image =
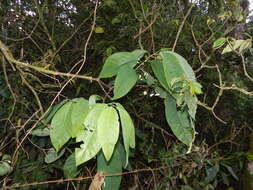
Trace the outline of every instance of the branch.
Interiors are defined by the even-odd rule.
[[[173,46],[172,51],[175,51],[176,45],[182,30],[184,25],[186,21],[186,20],[191,12],[193,7],[194,7],[194,4],[192,4],[192,5],[189,9],[184,18],[181,24],[177,33],[175,41]]]
[[[8,62],[13,63],[20,66],[27,67],[39,72],[48,74],[58,76],[63,76],[70,77],[79,78],[91,81],[96,81],[100,80],[98,78],[94,78],[90,76],[80,75],[68,73],[61,72],[49,70],[44,68],[32,65],[28,63],[22,62],[15,59],[10,51],[0,39],[0,49],[2,53],[8,61]]]

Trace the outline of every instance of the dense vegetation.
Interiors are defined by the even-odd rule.
[[[0,188],[39,189],[88,189],[92,190],[105,189],[125,189],[134,190],[141,189],[172,190],[251,189],[253,153],[252,117],[253,111],[253,72],[252,43],[253,25],[247,0],[85,0],[33,0],[29,1],[11,0],[1,0],[0,5],[0,98]]]

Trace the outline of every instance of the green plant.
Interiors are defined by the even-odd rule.
[[[122,172],[122,167],[127,169],[130,148],[135,148],[135,131],[132,119],[129,114],[121,104],[114,101],[125,96],[136,84],[140,79],[144,79],[148,86],[156,91],[158,96],[164,99],[165,110],[165,114],[167,121],[173,132],[178,139],[189,147],[190,152],[195,135],[194,123],[197,106],[197,100],[196,95],[201,93],[201,86],[196,80],[193,70],[184,58],[177,53],[165,50],[161,50],[159,53],[147,57],[142,61],[143,57],[147,52],[144,50],[136,50],[132,52],[120,52],[113,54],[107,58],[99,76],[101,78],[108,78],[116,76],[114,83],[113,97],[109,98],[114,102],[104,103],[99,102],[102,98],[96,95],[90,96],[89,100],[82,98],[77,98],[64,103],[55,114],[51,122],[50,137],[53,145],[58,153],[70,139],[74,138],[76,143],[81,143],[80,147],[75,148],[75,154],[70,156],[75,159],[76,167],[88,161],[93,158],[97,157],[97,170],[109,174]],[[121,176],[111,176],[105,178],[105,184],[104,189],[119,189]],[[146,63],[150,63],[153,72],[157,80],[145,71],[146,67]],[[58,154],[54,152],[51,153],[50,162],[59,158],[63,154],[62,151]],[[77,169],[73,169],[76,173]]]

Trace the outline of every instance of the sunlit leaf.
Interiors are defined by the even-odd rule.
[[[77,166],[89,160],[94,157],[98,153],[101,148],[101,146],[98,139],[97,130],[98,118],[99,118],[102,111],[108,107],[106,104],[95,104],[93,108],[91,109],[86,118],[84,124],[86,128],[81,132],[77,135],[76,141],[79,142],[83,142],[83,144],[81,144],[80,148],[76,148],[75,151],[76,164]]]
[[[119,120],[117,112],[114,107],[106,107],[101,113],[98,120],[97,126],[98,138],[98,142],[101,146],[104,154],[107,161],[109,161],[113,153],[114,148],[119,136]]]
[[[225,43],[227,39],[227,38],[222,37],[218,39],[213,43],[213,48],[216,49],[217,49],[223,46]]]
[[[83,124],[89,111],[89,102],[83,98],[78,98],[71,101],[73,102],[72,106],[71,121],[72,122],[71,129],[71,137],[73,138],[77,136],[80,131],[84,130],[84,126]]]
[[[138,77],[135,71],[128,65],[125,65],[120,68],[115,81],[114,91],[114,95],[112,99],[113,100],[120,98],[127,94],[133,87],[137,81]]]

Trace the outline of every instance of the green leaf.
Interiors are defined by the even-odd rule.
[[[0,161],[0,176],[3,176],[11,172],[12,170],[12,168],[9,163],[4,161]]]
[[[132,50],[132,54],[137,58],[135,59],[140,60],[144,55],[145,54],[148,52],[145,50],[138,49],[133,51]]]
[[[76,165],[75,156],[75,154],[71,154],[67,159],[65,162],[64,166],[63,167],[64,174],[66,178],[75,178],[79,173],[78,169]]]
[[[216,49],[217,49],[223,46],[225,43],[227,39],[227,38],[222,37],[218,39],[213,43],[213,48]]]
[[[102,70],[99,76],[101,78],[107,78],[115,76],[118,72],[121,66],[125,64],[130,66],[133,67],[137,64],[138,59],[137,58],[133,53],[127,52],[119,52],[113,54],[106,59],[105,63],[102,68]]]
[[[250,39],[246,39],[248,40],[244,40],[244,41],[241,45],[239,49],[239,52],[242,53],[243,51],[244,50],[250,48],[251,48],[252,44],[252,40]]]
[[[79,133],[76,139],[77,142],[83,142],[83,144],[81,144],[80,148],[76,148],[75,151],[76,164],[77,166],[89,160],[94,157],[98,153],[101,148],[101,146],[98,139],[97,130],[98,119],[102,111],[108,107],[106,104],[95,104],[91,110],[88,114],[85,120],[84,125],[86,126],[85,130]]]
[[[163,65],[161,61],[162,60],[155,59],[157,60],[153,60],[151,63],[151,66],[154,73],[156,77],[162,86],[163,87],[168,91],[169,91],[169,87],[167,83],[164,71]]]
[[[188,112],[191,117],[191,118],[195,120],[195,117],[197,109],[197,100],[196,96],[189,95],[191,94],[189,93],[185,93],[185,103],[186,103],[188,108]]]
[[[119,113],[122,130],[123,138],[124,145],[126,153],[126,165],[125,165],[126,167],[128,163],[129,151],[129,147],[134,148],[135,148],[135,130],[134,125],[130,116],[128,113],[121,104],[117,103],[117,109]]]
[[[138,77],[135,71],[128,65],[125,65],[120,68],[115,81],[114,91],[114,95],[112,99],[113,100],[120,98],[127,94],[133,87],[137,81]]]
[[[62,149],[58,154],[53,147],[52,149],[51,147],[47,153],[47,155],[45,157],[45,162],[49,164],[52,163],[57,160],[65,153],[65,149]]]
[[[193,135],[193,130],[191,126],[190,119],[189,121],[188,115],[186,111],[177,110],[176,102],[174,98],[169,95],[168,95],[164,102],[165,104],[165,109],[166,119],[171,129],[174,134],[180,141],[189,146],[191,146],[192,143],[194,138]]]
[[[98,134],[98,142],[102,147],[103,152],[107,161],[109,161],[113,153],[114,147],[117,142],[119,135],[119,120],[117,112],[113,107],[106,107],[101,113],[98,120],[98,124],[97,128]]]
[[[189,83],[190,91],[191,95],[195,95],[203,93],[202,92],[201,88],[202,88],[201,84],[197,82],[191,82]]]
[[[68,101],[66,100],[64,100],[59,103],[53,106],[52,107],[44,117],[43,122],[47,124],[47,123],[51,122],[50,121],[58,110]]]
[[[89,106],[92,106],[96,104],[98,102],[96,101],[103,100],[103,97],[102,97],[98,95],[91,95],[89,98]]]
[[[68,102],[62,106],[56,113],[52,120],[51,124],[52,128],[50,131],[50,138],[53,145],[58,152],[62,146],[71,138],[71,132],[72,124],[71,119],[72,107],[72,103],[74,102]]]
[[[122,171],[122,162],[120,152],[117,147],[119,146],[116,146],[115,150],[109,162],[107,162],[102,152],[99,153],[97,159],[97,170],[100,171],[101,171],[106,174],[121,173]],[[104,190],[117,190],[120,188],[121,178],[122,178],[121,175],[117,175],[119,176],[109,176],[105,177],[105,182],[103,187],[101,188]]]
[[[213,181],[216,177],[219,171],[219,166],[220,165],[216,164],[215,165],[207,169],[206,170],[206,175],[207,175],[205,179],[207,183],[209,183]]]
[[[228,53],[236,50],[242,46],[243,47],[246,41],[247,40],[238,40],[232,39],[227,46],[223,49],[222,54]]]
[[[40,128],[32,130],[31,135],[41,137],[49,136],[50,134],[50,129],[48,128]]]
[[[71,137],[73,138],[77,136],[80,131],[84,130],[84,126],[83,124],[89,111],[89,103],[86,99],[82,98],[78,98],[71,101],[73,102],[72,105],[71,122],[72,122],[71,129]]]
[[[238,176],[234,173],[233,168],[228,165],[224,164],[221,164],[226,167],[226,168],[233,177],[238,181],[239,181],[239,180]]]
[[[229,44],[223,49],[222,54],[228,53],[233,51],[232,47],[231,46],[233,45]]]
[[[164,51],[159,53],[160,57],[161,55],[164,71],[166,80],[168,85],[170,86],[171,82],[174,78],[183,77],[185,77],[190,80],[196,80],[195,75],[191,67],[184,58],[180,55],[174,52],[166,51]]]

